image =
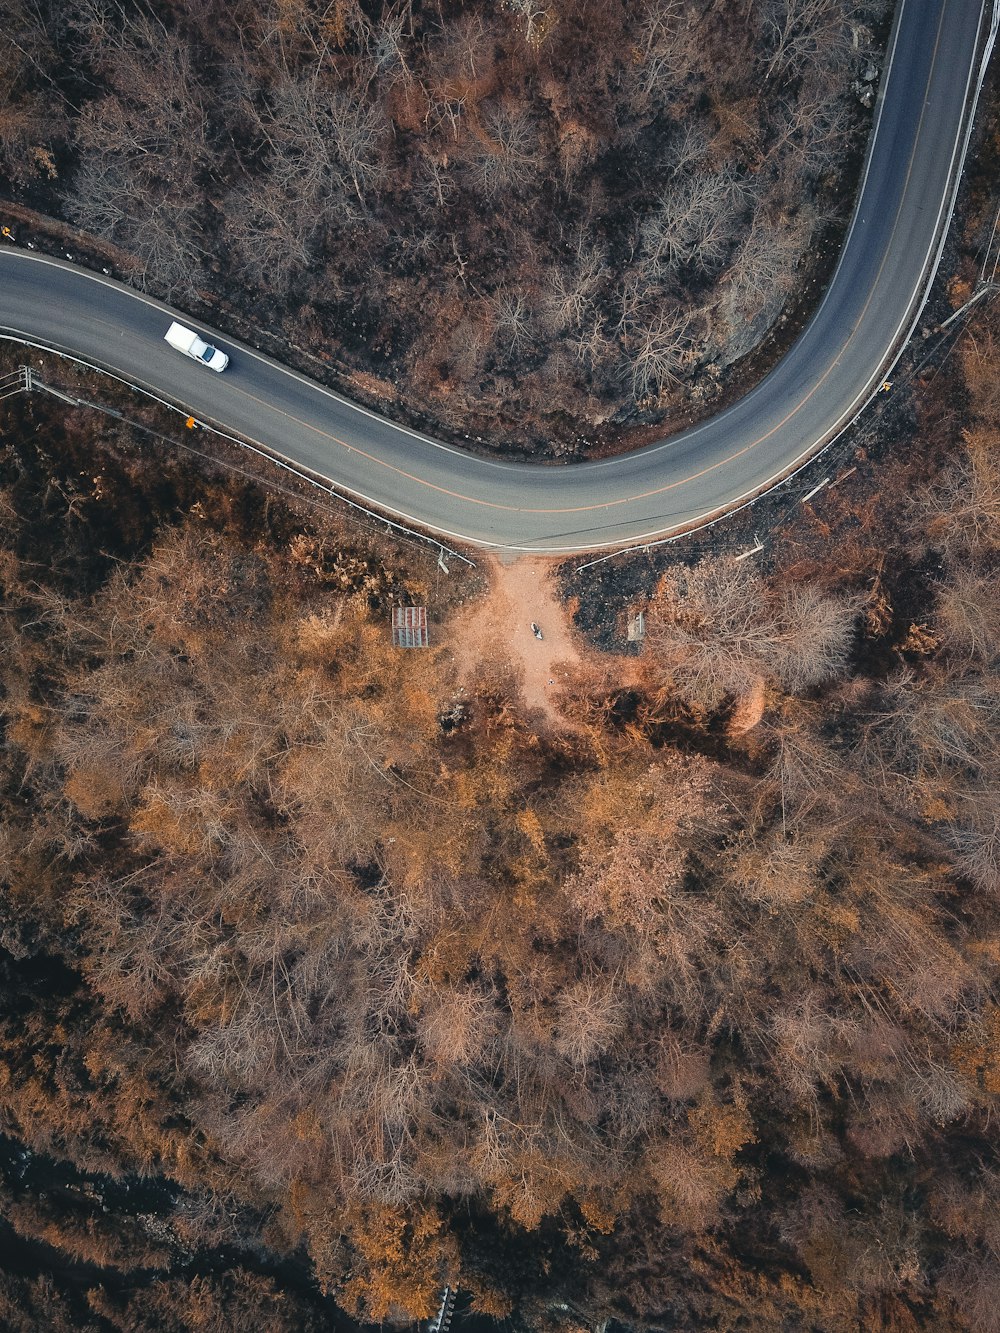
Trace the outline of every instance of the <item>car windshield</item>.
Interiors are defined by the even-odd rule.
[[[202,355],[202,359],[206,362],[211,362],[216,353],[216,349],[212,345],[207,345]]]

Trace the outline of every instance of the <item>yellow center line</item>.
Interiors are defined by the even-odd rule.
[[[862,310],[841,350],[822,375],[797,404],[767,432],[724,458],[684,477],[657,487],[619,498],[579,506],[535,507],[510,505],[479,498],[432,482],[408,471],[272,404],[237,386],[233,386],[237,392],[253,403],[384,469],[419,486],[468,504],[506,512],[536,514],[573,514],[609,509],[662,495],[696,481],[732,463],[751,452],[772,437],[803,409],[826,382],[855,338],[874,297],[882,274],[892,252],[892,242],[899,227],[900,213],[898,213],[881,263]],[[925,100],[919,120],[901,197],[901,203],[908,190],[927,105]],[[944,16],[943,9],[931,61],[931,71],[936,61],[941,39]]]
[[[769,431],[728,456],[694,473],[664,485],[617,499],[584,505],[543,508],[508,505],[475,497],[429,481],[279,408],[275,408],[242,388],[238,391],[259,406],[277,412],[283,417],[358,456],[420,486],[466,503],[506,512],[541,514],[571,514],[609,509],[664,494],[698,480],[744,456],[772,437],[803,409],[831,375],[862,324],[892,250],[892,243],[899,225],[898,214],[882,261],[864,306],[844,347],[824,373],[798,403]],[[901,197],[905,197],[912,172],[916,150],[927,105],[922,109]],[[937,56],[942,27],[940,22],[932,59],[932,68]]]

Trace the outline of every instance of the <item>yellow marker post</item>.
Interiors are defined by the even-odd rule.
[[[189,416],[186,420],[185,424],[188,429],[195,429],[198,424],[196,420],[193,416]]]

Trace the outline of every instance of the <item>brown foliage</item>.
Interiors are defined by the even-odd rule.
[[[501,668],[488,663],[458,710],[447,653],[399,654],[388,643],[381,588],[423,589],[410,567],[374,573],[361,554],[288,529],[279,541],[245,540],[193,513],[99,573],[85,594],[44,567],[60,528],[4,454],[15,484],[4,512],[0,876],[0,1126],[32,1147],[100,1171],[164,1173],[193,1191],[172,1225],[182,1244],[239,1243],[246,1214],[263,1216],[249,1244],[307,1253],[324,1288],[365,1319],[426,1317],[448,1281],[540,1328],[555,1298],[597,1314],[682,1326],[839,1327],[981,1327],[994,1279],[993,1139],[1000,1070],[996,993],[1000,940],[994,885],[997,696],[988,593],[995,560],[987,541],[952,542],[939,588],[908,589],[907,623],[928,624],[937,646],[884,648],[885,626],[860,631],[848,678],[851,595],[719,561],[666,576],[649,668],[657,676],[623,724],[615,668],[579,677],[573,706],[585,724],[569,738],[539,736],[520,715]],[[180,1285],[168,1270],[136,1291],[94,1285],[86,1307],[14,1280],[2,1317],[19,1302],[48,1326],[172,1326],[309,1327],[255,1277]],[[68,1254],[122,1268],[148,1241],[101,1214],[16,1195],[7,1218]],[[744,732],[708,710],[742,682],[763,680],[760,719]],[[295,26],[273,31],[274,42],[303,41]]]
[[[677,568],[663,576],[650,612],[647,646],[652,674],[692,703],[714,708],[726,695],[745,695],[753,689],[762,675],[773,678],[785,688],[798,693],[830,680],[845,668],[851,643],[856,605],[851,599],[829,597],[808,586],[768,587],[749,562],[730,559],[706,559],[692,569]]]
[[[747,6],[739,0],[709,6],[593,0],[561,6],[539,0],[437,5],[271,0],[203,10],[185,0],[132,10],[100,0],[78,0],[64,9],[15,3],[0,75],[0,157],[11,174],[37,191],[62,168],[64,142],[72,147],[72,174],[46,190],[47,206],[134,259],[138,280],[164,294],[215,302],[221,313],[283,333],[309,355],[336,359],[346,372],[392,382],[401,398],[465,434],[474,413],[478,429],[573,451],[580,437],[640,400],[696,401],[718,381],[704,366],[729,365],[754,350],[777,318],[823,218],[823,205],[857,125],[848,89],[871,33],[842,0]]]

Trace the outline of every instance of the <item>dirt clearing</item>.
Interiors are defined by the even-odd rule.
[[[551,576],[558,562],[542,557],[521,557],[509,563],[488,555],[482,562],[490,586],[486,596],[468,604],[453,622],[455,660],[460,682],[470,681],[481,661],[507,656],[521,677],[521,695],[527,708],[540,710],[549,722],[564,729],[574,729],[552,701],[568,673],[581,662],[565,607],[561,604]],[[533,622],[540,627],[543,637],[537,640],[530,628]]]

